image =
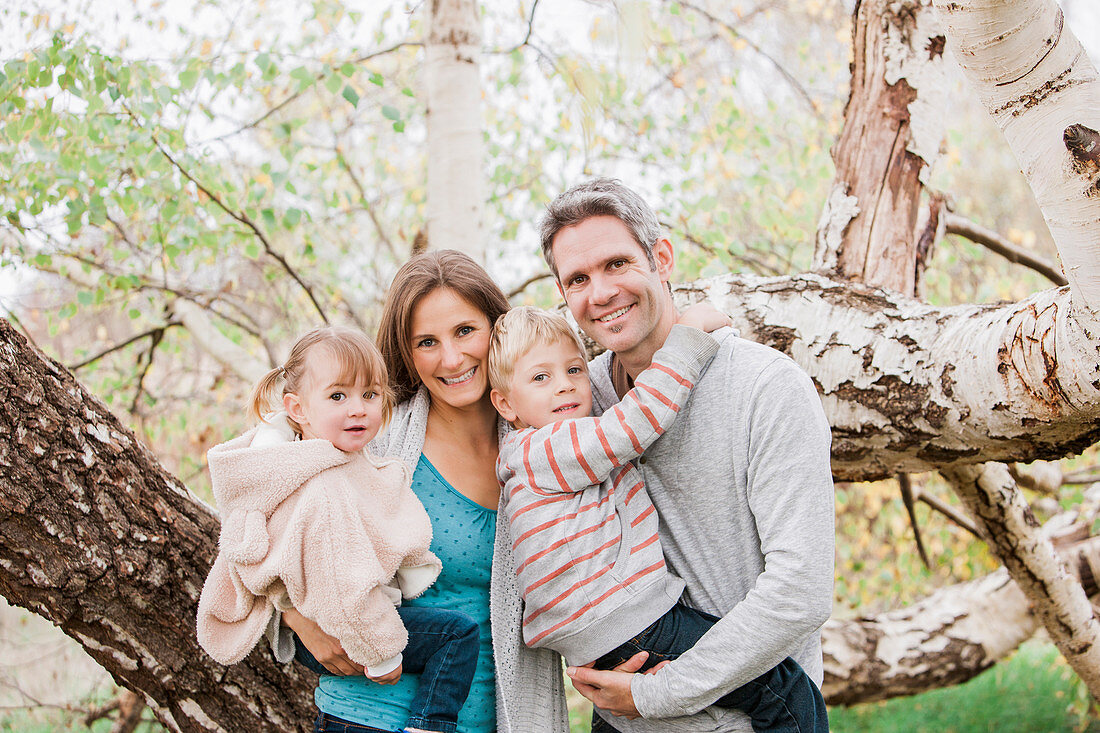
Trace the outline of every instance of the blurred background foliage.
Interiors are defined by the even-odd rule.
[[[373,333],[388,282],[422,235],[425,212],[425,104],[419,72],[427,12],[422,3],[261,0],[131,0],[16,0],[0,10],[0,311],[109,405],[194,492],[209,500],[204,452],[247,426],[242,405],[250,386],[204,352],[176,312],[181,299],[202,307],[211,327],[273,366],[296,335],[324,320],[351,324]],[[847,93],[852,4],[818,0],[707,2],[485,0],[482,63],[488,267],[516,303],[555,304],[557,295],[540,259],[533,223],[551,196],[586,175],[622,177],[654,203],[678,250],[678,278],[685,280],[732,271],[774,276],[805,271],[810,267],[816,224],[834,173],[829,148],[840,130]],[[933,568],[919,559],[895,481],[838,485],[836,615],[869,614],[915,600],[938,586],[982,575],[996,566],[981,543],[922,504],[916,510]],[[932,171],[931,188],[947,193],[954,211],[1053,261],[1057,255],[1024,180],[995,127],[955,76],[941,157]],[[938,245],[927,271],[926,298],[936,304],[1016,300],[1050,283],[966,241],[950,236]],[[913,478],[922,489],[954,503],[948,488],[931,476]],[[1067,23],[1080,22],[1082,4],[1066,1]]]

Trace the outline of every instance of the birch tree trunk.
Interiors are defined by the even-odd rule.
[[[1100,135],[1100,79],[1077,38],[1064,25],[1062,11],[1054,0],[935,0],[935,6],[948,33],[953,53],[979,97],[1006,138],[1029,183],[1055,241],[1073,294],[1074,317],[1095,319],[1100,311]]]
[[[0,592],[8,599],[49,619],[75,640],[123,686],[139,693],[169,730],[307,730],[314,713],[307,672],[275,664],[270,654],[258,649],[240,664],[223,668],[197,647],[194,619],[200,590],[215,555],[219,524],[214,512],[162,469],[146,448],[65,370],[28,346],[6,321],[0,320],[0,433],[6,437],[0,441]]]
[[[996,663],[1033,635],[1039,625],[1029,610],[1028,600],[1003,568],[981,579],[945,588],[912,605],[873,617],[845,621],[829,620],[821,631],[824,666],[823,696],[831,704],[851,704],[883,700],[965,682]]]
[[[853,280],[889,289],[904,295],[915,295],[922,257],[917,256],[921,239],[916,233],[923,178],[938,155],[943,129],[940,107],[944,100],[943,36],[928,0],[865,0],[857,5],[854,21],[852,78],[844,125],[833,152],[836,171],[834,185],[819,224],[813,270],[834,279]],[[929,222],[935,232],[936,221]]]
[[[479,262],[484,262],[483,204],[485,195],[481,108],[481,87],[479,75],[481,34],[477,0],[431,0],[424,77],[427,94],[427,212],[428,246],[432,249],[455,249],[465,252]]]
[[[792,356],[815,381],[833,430],[832,467],[836,480],[859,481],[988,461],[1027,461],[1076,455],[1100,438],[1100,323],[1068,316],[1071,306],[1068,288],[1045,291],[1019,303],[1000,306],[973,305],[937,308],[875,288],[829,280],[815,275],[766,278],[738,275],[725,275],[674,288],[681,305],[705,298],[731,316],[744,337],[769,345]]]
[[[1033,610],[1067,661],[1086,684],[1094,699],[1100,700],[1100,625],[1094,617],[1093,610],[1079,581],[1070,574],[1054,550],[1053,544],[1039,530],[1039,525],[1004,464],[986,464],[981,466],[966,466],[944,472],[970,511],[978,519],[982,536],[1004,564],[1011,576],[1032,602]]]

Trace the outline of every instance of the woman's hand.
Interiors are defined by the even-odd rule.
[[[680,315],[677,321],[678,324],[696,328],[708,333],[720,328],[732,325],[732,321],[728,315],[719,311],[708,302],[702,301],[687,308]]]
[[[383,675],[375,677],[365,673],[367,678],[379,684],[386,685],[390,685],[394,684],[400,680],[402,673],[403,666],[400,663],[395,669]]]
[[[296,633],[300,640],[326,670],[335,675],[352,675],[364,673],[364,668],[350,659],[344,651],[338,640],[324,632],[316,623],[304,616],[295,609],[287,609],[282,616],[283,623]]]

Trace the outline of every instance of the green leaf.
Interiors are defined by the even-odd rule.
[[[402,119],[400,113],[396,108],[387,105],[382,107],[382,115],[386,118],[395,121]]]
[[[340,95],[354,107],[357,107],[360,98],[358,94],[350,85],[345,85]]]
[[[349,62],[345,62],[339,69],[341,74],[346,77],[351,77],[355,72],[355,66]]]
[[[260,254],[260,249],[259,245],[251,241],[245,248],[245,253],[248,258],[253,259],[257,259]]]
[[[130,308],[127,313],[128,317],[133,320],[138,318],[141,316],[141,312],[135,308]]]
[[[337,93],[341,88],[343,84],[342,80],[336,76],[328,76],[325,80],[325,88],[331,93]]]
[[[405,122],[400,120],[393,123],[393,127],[394,131],[400,133],[404,131],[405,127]]]
[[[369,79],[370,83],[374,84],[380,87],[384,86],[384,79],[379,73],[375,72],[370,72]]]
[[[77,293],[77,299],[79,304],[85,306],[91,305],[94,301],[94,297],[93,293],[89,291],[84,291],[82,290]]]
[[[194,87],[199,78],[199,72],[195,70],[186,70],[181,72],[179,76],[181,88],[190,89]]]

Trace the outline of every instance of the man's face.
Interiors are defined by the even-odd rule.
[[[647,363],[662,344],[675,319],[675,312],[666,286],[673,264],[671,245],[667,239],[659,240],[654,249],[656,268],[652,270],[642,248],[634,239],[629,229],[615,216],[597,216],[559,231],[551,243],[559,278],[559,287],[573,316],[584,331],[601,345],[628,360],[637,360]]]

